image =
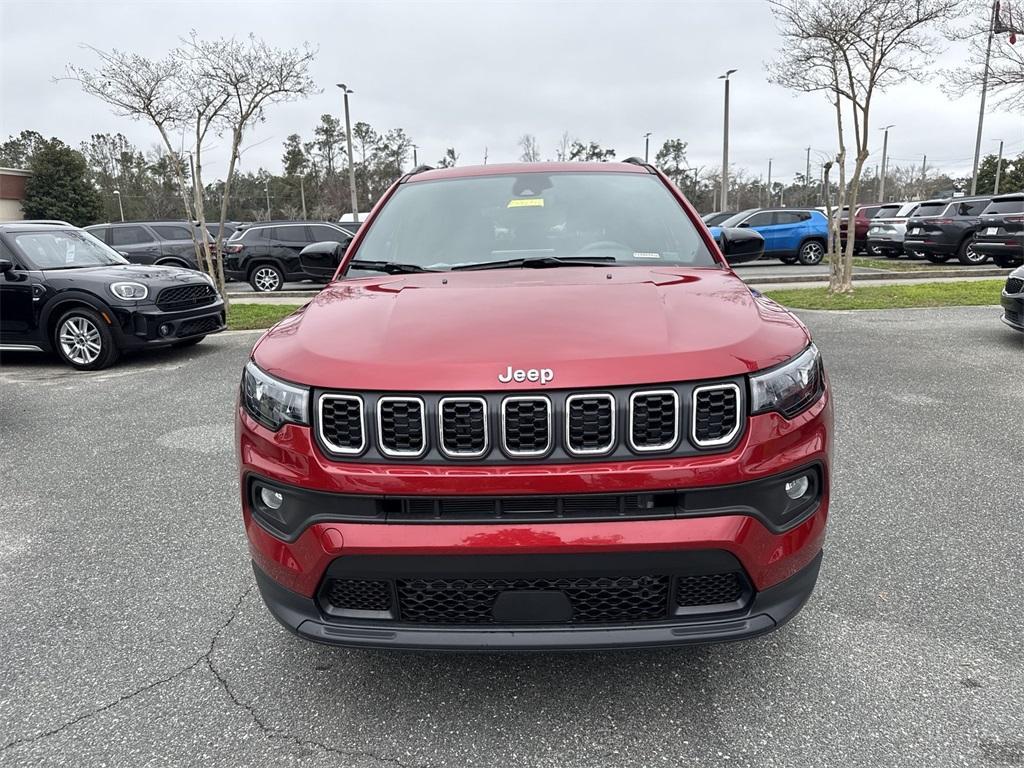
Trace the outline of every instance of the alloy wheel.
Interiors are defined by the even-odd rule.
[[[818,242],[810,242],[805,244],[801,250],[801,262],[807,265],[813,265],[818,263],[823,259],[824,253],[823,247]]]
[[[278,273],[275,269],[268,267],[263,267],[257,269],[253,276],[253,282],[258,291],[265,292],[272,292],[277,290],[280,285],[280,278]]]
[[[61,349],[65,356],[74,363],[81,365],[88,365],[96,362],[102,351],[102,340],[99,330],[88,318],[76,315],[65,320],[60,327],[58,336]]]

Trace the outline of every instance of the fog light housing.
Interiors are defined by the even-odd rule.
[[[787,496],[793,500],[797,500],[803,497],[807,492],[810,486],[810,479],[806,474],[789,481],[785,485],[785,491]]]
[[[164,323],[159,326],[158,330],[159,334],[163,337],[167,337],[173,334],[174,328],[170,323]]]
[[[283,504],[284,500],[283,495],[277,491],[267,487],[260,487],[260,500],[269,510],[279,510]]]

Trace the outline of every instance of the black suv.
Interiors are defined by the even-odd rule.
[[[992,197],[974,197],[940,201],[928,201],[922,204],[915,215],[908,220],[903,250],[910,256],[922,256],[934,263],[943,263],[956,256],[961,263],[968,265],[977,265],[986,262],[988,255],[975,251],[973,244],[974,235],[981,225],[980,215],[991,202]]]
[[[91,371],[112,365],[122,352],[147,347],[192,345],[225,328],[225,304],[206,275],[190,270],[172,267],[134,265],[87,232],[67,225],[35,223],[0,224],[0,351],[52,351],[72,367]]]
[[[234,280],[248,281],[256,292],[280,291],[286,281],[317,279],[302,270],[298,254],[309,244],[329,241],[346,243],[353,238],[358,225],[300,221],[277,221],[259,223],[239,228],[224,247],[225,276]]]
[[[981,223],[975,235],[973,247],[977,253],[991,257],[999,266],[1007,268],[1024,265],[1024,191],[993,198],[990,204],[981,214]]]
[[[89,226],[84,229],[116,250],[131,262],[137,264],[171,266],[193,269],[199,269],[196,259],[193,232],[198,226],[188,221],[145,222],[108,223]]]

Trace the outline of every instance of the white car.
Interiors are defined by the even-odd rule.
[[[867,234],[867,248],[870,255],[883,255],[889,258],[896,259],[903,255],[903,246],[908,218],[914,215],[920,206],[921,202],[900,202],[883,205],[872,219]]]

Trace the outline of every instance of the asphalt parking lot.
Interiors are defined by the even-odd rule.
[[[195,348],[135,357],[108,371],[81,375],[37,355],[5,355],[0,363],[0,514],[4,523],[0,544],[0,765],[413,766],[1024,766],[1024,633],[1020,630],[1024,524],[1021,488],[1024,339],[999,323],[996,307],[845,313],[801,312],[826,356],[837,402],[834,502],[823,572],[814,598],[791,624],[768,637],[739,644],[667,651],[548,655],[431,655],[348,651],[311,645],[285,633],[265,611],[253,587],[238,507],[231,402],[254,333],[225,334]]]

